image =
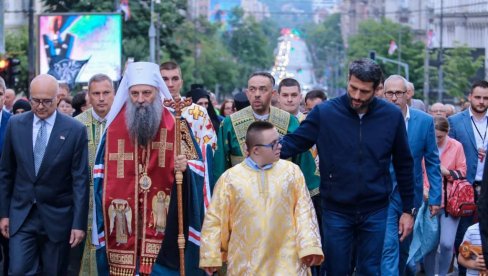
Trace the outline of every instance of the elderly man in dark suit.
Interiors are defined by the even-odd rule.
[[[89,182],[87,136],[84,126],[75,120],[56,111],[58,84],[55,78],[49,75],[38,75],[30,84],[32,111],[11,118],[8,124],[0,164],[0,230],[3,236],[10,238],[10,260],[9,275],[65,275],[68,263],[69,248],[78,245],[84,238],[87,226],[89,189]]]
[[[11,115],[9,112],[3,110],[4,104],[4,100],[7,89],[4,79],[0,76],[0,157],[3,144],[5,133],[7,123]],[[9,256],[8,253],[8,240],[4,237],[0,235],[0,243],[2,248],[1,251],[0,258],[3,262],[3,269],[4,273],[7,273],[8,269]]]

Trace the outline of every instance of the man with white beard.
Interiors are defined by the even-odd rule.
[[[92,241],[97,247],[97,262],[99,275],[149,275],[164,240],[166,227],[172,222],[167,220],[170,198],[173,189],[175,169],[186,170],[187,159],[198,159],[197,146],[191,141],[191,132],[185,124],[181,124],[182,143],[185,147],[185,155],[176,156],[175,119],[171,112],[163,106],[163,99],[171,99],[171,96],[159,73],[158,65],[146,62],[136,62],[129,65],[120,85],[111,109],[107,117],[107,126],[98,150],[94,168],[95,215]]]

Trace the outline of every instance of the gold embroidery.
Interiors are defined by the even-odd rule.
[[[126,265],[130,265],[134,263],[133,255],[131,254],[121,254],[113,252],[109,252],[109,257],[110,261],[114,263]]]
[[[124,151],[125,145],[125,141],[122,139],[118,139],[118,152],[116,153],[110,153],[109,156],[109,160],[112,161],[117,161],[117,178],[124,178],[125,171],[124,168],[124,161],[127,160],[134,160],[133,153],[125,153]]]
[[[191,131],[188,126],[187,122],[185,120],[181,120],[180,122],[181,142],[181,152],[185,154],[188,161],[189,160],[198,160],[199,158],[197,150],[192,140]]]
[[[169,207],[170,196],[165,194],[163,191],[159,191],[154,197],[153,195],[152,204],[152,223],[148,225],[156,230],[156,236],[159,232],[164,234],[167,221],[167,214]],[[157,254],[158,252],[154,253]]]
[[[203,112],[198,106],[199,105],[194,105],[194,107],[193,108],[188,110],[189,114],[192,115],[194,120],[196,120],[200,117],[203,117],[204,113]]]
[[[110,234],[112,234],[115,226],[116,236],[116,242],[120,244],[121,243],[127,243],[128,236],[132,234],[131,221],[132,223],[132,210],[127,200],[121,199],[114,199],[111,203],[108,210],[109,217],[110,223]]]
[[[165,167],[165,163],[166,153],[167,150],[173,150],[173,143],[168,143],[167,140],[167,129],[162,128],[160,134],[160,141],[158,142],[152,142],[152,149],[157,149],[159,150],[158,157],[158,163],[159,167]]]

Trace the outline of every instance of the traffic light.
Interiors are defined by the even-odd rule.
[[[9,60],[6,58],[0,58],[0,77],[1,77],[6,81],[7,81],[9,65]]]
[[[19,80],[19,76],[21,71],[20,64],[21,63],[19,59],[17,58],[9,58],[8,61],[9,61],[8,68],[8,73],[9,77],[8,84],[9,87],[15,87]]]
[[[373,60],[375,60],[376,56],[376,52],[372,50],[369,52],[369,58]]]
[[[19,80],[19,75],[21,71],[20,66],[20,61],[18,58],[14,58],[10,57],[12,58],[0,58],[0,77],[2,77],[3,78],[5,82],[7,87],[15,87]]]

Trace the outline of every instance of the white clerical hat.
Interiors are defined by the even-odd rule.
[[[149,62],[134,62],[128,64],[127,68],[121,81],[116,94],[111,108],[106,118],[107,119],[106,128],[110,125],[127,101],[129,95],[128,91],[131,86],[141,84],[150,85],[158,88],[161,100],[172,99],[172,97],[161,75],[158,64]]]

